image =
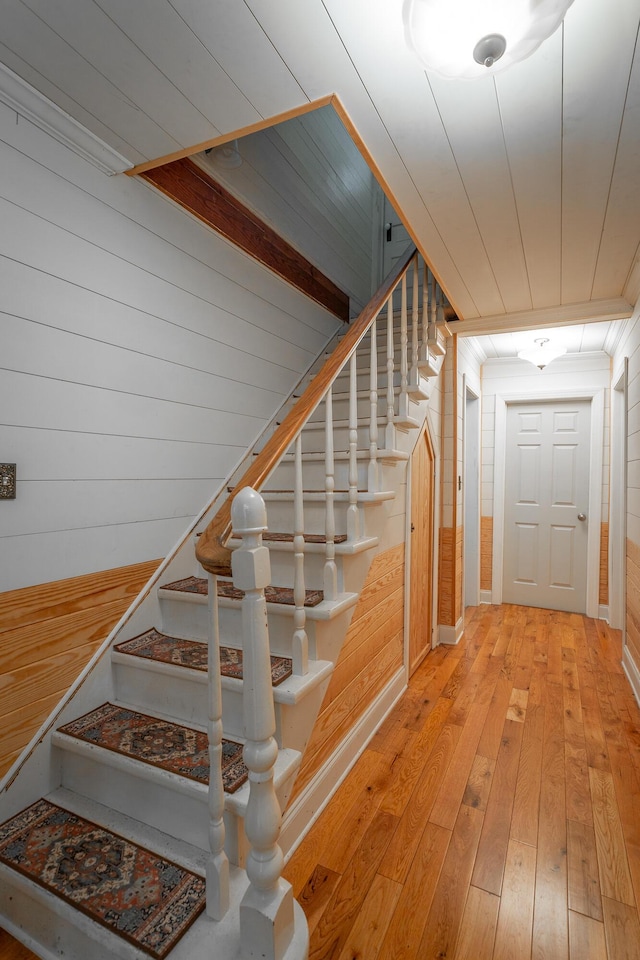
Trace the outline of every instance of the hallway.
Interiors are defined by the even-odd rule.
[[[311,960],[526,960],[638,960],[640,956],[640,713],[620,665],[620,634],[601,621],[546,610],[506,605],[468,608],[466,633],[458,647],[438,647],[416,672],[407,691],[285,869],[307,913],[311,930]]]
[[[468,608],[466,633],[458,647],[438,647],[417,670],[406,692],[284,870],[307,913],[311,930],[310,960],[527,960],[640,960],[640,713],[620,666],[620,634],[601,621],[545,610],[506,605]],[[27,960],[33,955],[0,930],[0,960]]]

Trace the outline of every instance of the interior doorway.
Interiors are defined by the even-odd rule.
[[[409,675],[411,675],[432,647],[433,635],[434,511],[435,475],[435,457],[428,430],[425,426],[416,444],[411,459],[411,513],[409,631]]]
[[[480,398],[467,386],[465,377],[464,390],[465,402],[463,426],[463,457],[464,469],[463,528],[464,532],[463,555],[463,576],[464,606],[477,606],[480,601],[480,468],[481,446],[481,407]]]
[[[507,465],[505,484],[503,602],[581,613],[586,612],[587,558],[587,534],[589,522],[589,480],[591,404],[587,399],[546,401],[512,404],[508,405],[505,460]]]

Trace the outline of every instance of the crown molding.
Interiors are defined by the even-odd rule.
[[[633,307],[623,296],[609,299],[595,300],[525,311],[490,316],[452,322],[451,327],[454,332],[464,336],[507,333],[533,329],[599,321],[623,319],[630,317],[633,312]]]
[[[114,150],[3,64],[0,62],[0,101],[42,130],[105,173],[111,175],[124,172],[134,165]]]

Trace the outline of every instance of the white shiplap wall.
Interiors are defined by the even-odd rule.
[[[108,177],[0,104],[0,461],[18,463],[18,497],[0,504],[0,592],[164,556],[224,480],[337,328],[338,321],[142,182],[123,176]]]
[[[236,166],[225,166],[226,146],[194,158],[216,180],[260,216],[351,298],[351,316],[357,315],[374,291],[372,272],[372,240],[379,237],[382,221],[382,193],[368,167],[332,106],[329,105],[240,139],[237,143],[237,157],[242,161]]]
[[[614,356],[613,381],[617,382],[624,368],[624,359],[628,358],[629,363],[627,393],[627,526],[626,535],[636,546],[640,548],[640,299],[635,308],[633,317],[627,322]]]

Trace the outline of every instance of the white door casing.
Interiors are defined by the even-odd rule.
[[[503,599],[503,574],[505,566],[505,514],[507,407],[511,404],[558,402],[587,400],[590,406],[588,474],[588,503],[586,509],[574,511],[586,513],[586,594],[585,611],[588,616],[598,617],[599,607],[600,537],[601,525],[602,463],[604,413],[604,389],[582,389],[573,393],[539,394],[534,398],[530,395],[496,395],[495,430],[494,522],[493,527],[492,603],[501,603]],[[565,542],[571,539],[567,530]]]
[[[586,589],[590,422],[590,401],[572,400],[509,404],[507,410],[504,540],[503,602],[583,613],[586,609]]]

